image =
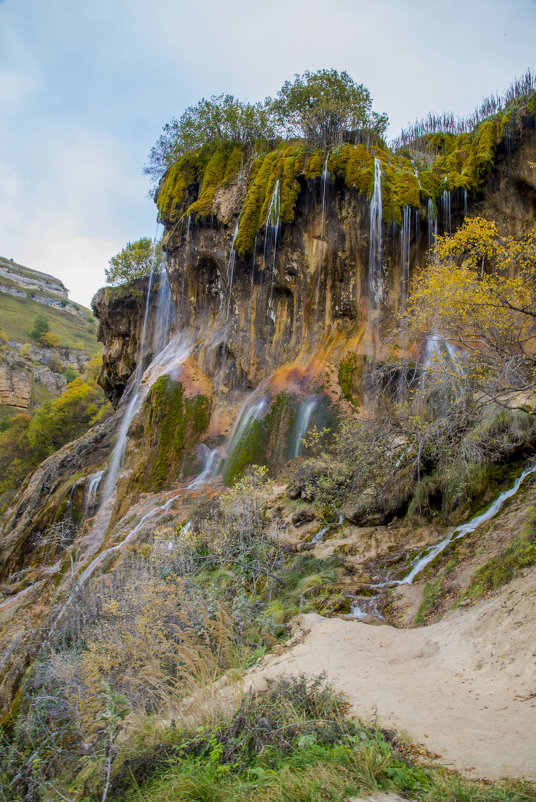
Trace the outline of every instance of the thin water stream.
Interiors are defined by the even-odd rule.
[[[322,271],[324,248],[324,230],[325,216],[326,194],[327,185],[330,178],[330,174],[328,168],[328,161],[330,154],[328,150],[324,164],[321,181],[322,204],[320,241],[316,291],[315,304],[315,327],[318,322],[318,311],[320,294]]]
[[[373,195],[370,204],[370,231],[369,254],[369,274],[368,279],[369,301],[373,308],[381,302],[383,295],[382,250],[382,201],[381,182],[382,174],[380,160],[375,157],[374,164],[374,182]]]
[[[382,581],[368,585],[372,591],[380,591],[407,584],[412,584],[416,577],[423,572],[428,565],[452,543],[474,531],[497,515],[507,501],[516,495],[527,477],[536,472],[536,462],[525,469],[511,487],[501,493],[485,511],[475,516],[468,522],[454,528],[438,543],[418,552],[413,558],[410,551],[406,556],[406,563],[409,569],[402,578],[394,579],[388,576]],[[380,611],[381,595],[378,593],[367,597],[352,597],[353,601],[351,612],[351,616],[357,619],[364,619],[368,617],[383,618]]]
[[[303,440],[309,428],[312,415],[320,400],[320,396],[316,395],[312,395],[301,401],[296,424],[296,433],[292,457],[297,458],[303,445]]]

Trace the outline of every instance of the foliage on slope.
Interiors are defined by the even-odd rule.
[[[15,414],[5,421],[3,429],[0,433],[0,511],[5,508],[25,477],[44,459],[69,442],[79,437],[95,424],[111,414],[111,406],[105,399],[103,391],[97,383],[97,378],[100,368],[100,359],[96,357],[86,365],[83,376],[79,376],[69,382],[60,396],[46,402],[36,409],[34,415],[24,412]]]

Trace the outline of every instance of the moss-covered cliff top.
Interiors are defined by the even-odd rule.
[[[495,161],[499,142],[536,115],[536,91],[530,97],[516,108],[500,111],[482,122],[470,132],[427,134],[414,144],[395,151],[378,138],[370,145],[345,143],[328,150],[314,149],[301,139],[258,143],[252,151],[232,142],[209,145],[184,155],[175,162],[162,179],[156,199],[161,221],[169,228],[174,228],[182,220],[191,216],[198,221],[217,216],[214,200],[217,189],[233,184],[241,173],[248,186],[240,215],[235,247],[241,256],[252,251],[257,232],[268,224],[293,222],[297,198],[306,182],[320,178],[326,168],[334,180],[354,190],[367,201],[371,198],[374,186],[374,160],[379,159],[382,175],[382,210],[384,221],[401,225],[404,207],[431,207],[435,215],[443,193],[461,190],[474,198],[484,184]]]

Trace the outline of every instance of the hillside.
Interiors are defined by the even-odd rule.
[[[236,145],[216,139],[173,160],[155,193],[164,229],[165,265],[117,286],[102,288],[91,301],[104,349],[99,382],[115,411],[99,401],[94,374],[36,413],[24,434],[36,450],[35,470],[18,475],[0,520],[0,697],[5,738],[0,745],[0,792],[18,800],[173,800],[342,802],[365,790],[396,791],[410,801],[526,802],[536,799],[534,606],[536,467],[536,83],[531,79],[505,108],[496,106],[468,130],[428,132],[390,148],[375,132],[346,132],[325,147],[298,137]],[[63,287],[44,276],[37,291],[65,300]],[[3,441],[7,468],[15,440]]]
[[[0,359],[0,405],[4,408],[2,414],[6,415],[10,408],[19,409],[33,408],[46,399],[57,396],[69,379],[80,373],[85,363],[102,350],[96,339],[96,325],[91,311],[69,300],[67,290],[59,280],[51,276],[17,264],[4,258],[0,258],[0,320],[4,338]],[[44,346],[31,334],[35,319],[44,315],[48,323],[48,330],[60,339],[55,347]]]

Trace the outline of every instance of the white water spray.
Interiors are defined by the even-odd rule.
[[[279,179],[276,182],[268,210],[265,231],[264,254],[264,271],[266,272],[266,266],[267,244],[269,240],[272,248],[272,253],[270,277],[270,289],[267,308],[268,314],[274,325],[276,321],[275,310],[273,306],[273,292],[275,277],[277,246],[279,229],[280,213],[280,184]]]
[[[322,273],[323,253],[324,231],[325,211],[326,191],[327,185],[330,178],[328,167],[329,152],[328,151],[324,164],[321,181],[322,202],[321,221],[320,244],[316,291],[315,304],[315,326],[318,318],[318,311]]]
[[[419,574],[451,543],[473,532],[480,526],[494,517],[500,510],[508,499],[516,495],[526,477],[536,472],[536,463],[523,471],[512,487],[500,494],[487,510],[473,518],[468,522],[455,528],[441,541],[427,550],[425,554],[416,559],[409,572],[404,578],[395,582],[396,585],[411,584],[415,578]]]
[[[238,446],[248,434],[254,422],[262,418],[268,409],[269,399],[267,395],[262,395],[257,398],[258,389],[253,394],[246,399],[237,418],[228,438],[227,445],[225,449],[226,456],[219,467],[221,468],[232,459]]]
[[[382,250],[382,206],[381,183],[382,172],[379,159],[374,158],[374,182],[373,195],[370,204],[370,233],[369,256],[369,275],[368,280],[369,300],[372,306],[376,306],[381,302],[383,295]]]
[[[320,400],[318,395],[312,395],[305,399],[300,405],[296,425],[296,430],[295,441],[292,456],[296,459],[299,455],[303,444],[302,441],[309,428],[311,417]]]
[[[406,205],[403,209],[403,225],[401,233],[401,302],[402,311],[405,309],[408,295],[410,270],[411,238],[411,208]]]
[[[445,232],[451,234],[451,194],[449,190],[444,190],[441,201],[443,214],[443,223]]]
[[[93,509],[96,503],[98,490],[105,470],[100,470],[89,476],[86,481],[84,497],[84,504],[82,517],[82,521],[88,516],[88,512]]]
[[[201,452],[202,464],[201,472],[187,486],[187,490],[200,490],[210,481],[216,477],[221,460],[220,449],[216,448],[210,449],[204,444],[200,444],[199,448]]]

